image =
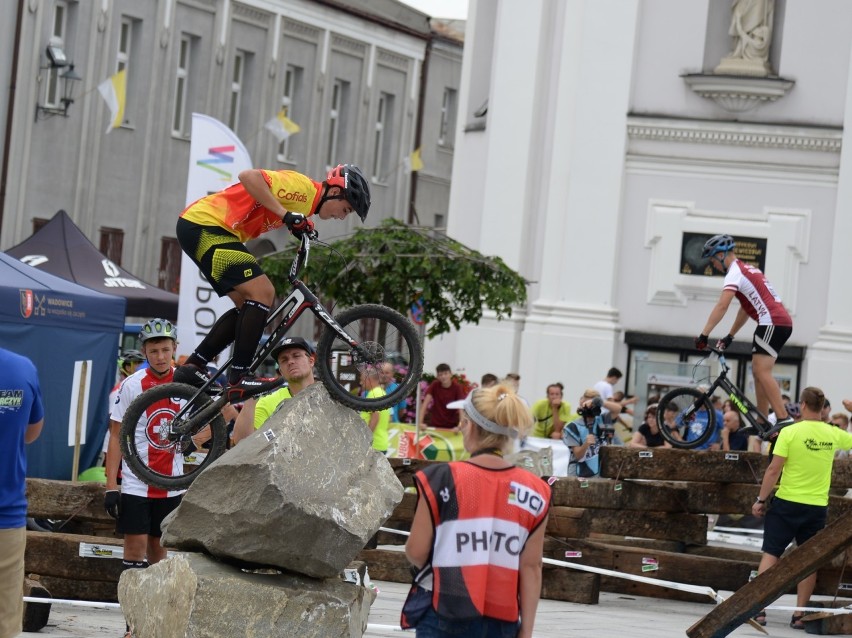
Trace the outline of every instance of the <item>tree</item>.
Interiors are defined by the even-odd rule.
[[[511,315],[512,307],[525,304],[527,281],[511,269],[499,257],[487,257],[446,236],[435,234],[432,229],[407,225],[397,220],[387,218],[376,228],[358,228],[352,236],[327,244],[313,244],[309,263],[302,278],[322,299],[334,299],[338,304],[349,306],[365,303],[379,303],[406,314],[415,300],[423,299],[429,338],[460,328],[462,323],[479,323],[484,307],[493,311],[499,320]],[[287,276],[294,253],[288,250],[262,258],[262,266],[276,284],[277,293],[288,293]]]

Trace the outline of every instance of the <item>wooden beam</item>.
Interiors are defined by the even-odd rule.
[[[81,542],[99,545],[121,545],[121,541],[104,543],[105,538],[69,534],[28,531],[25,554],[25,572],[80,581],[108,581],[116,584],[122,571],[122,560],[115,558],[85,557],[79,556],[79,547]],[[56,593],[51,590],[54,597],[60,597]]]
[[[45,603],[37,603],[25,602],[24,606],[22,624],[24,632],[37,632],[44,628],[48,623],[51,606],[49,602]],[[50,598],[51,594],[39,581],[24,577],[23,597],[46,598]]]
[[[687,630],[689,638],[723,638],[792,586],[814,571],[852,543],[852,512],[847,512],[825,528],[808,541],[780,559],[776,565],[749,582]]]
[[[600,575],[587,573],[546,565],[543,570],[542,581],[542,598],[586,604],[597,604],[599,599],[600,585]],[[375,549],[377,550],[361,550],[356,559],[367,564],[371,578],[391,582],[410,583],[412,579],[409,564],[403,552],[390,550]]]
[[[28,502],[27,515],[34,518],[65,520],[73,518],[86,521],[106,522],[111,520],[105,511],[103,505],[105,489],[101,483],[74,483],[67,481],[28,478],[26,493]]]
[[[685,484],[679,485],[662,482],[646,482],[616,481],[612,479],[597,478],[580,480],[572,479],[558,479],[552,486],[552,505],[585,508],[597,508],[646,511],[675,512],[687,512],[687,490]]]
[[[595,533],[679,541],[697,544],[706,544],[707,520],[704,515],[655,512],[644,512],[641,516],[632,511],[626,510],[585,509],[564,507],[552,507],[546,530],[548,535],[566,538],[584,538]]]
[[[86,581],[39,575],[38,580],[51,594],[53,598],[61,599],[103,602],[118,602],[117,593],[117,583],[104,581]]]

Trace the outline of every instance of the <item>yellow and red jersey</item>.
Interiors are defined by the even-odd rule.
[[[249,194],[241,183],[237,182],[222,191],[206,196],[192,203],[181,213],[181,217],[196,224],[209,226],[213,225],[221,227],[237,235],[240,241],[244,242],[281,226],[284,222],[280,217],[260,204]],[[276,171],[260,169],[262,174],[272,193],[287,211],[309,216],[314,213],[319,203],[321,192],[321,184],[298,172],[285,170]]]
[[[486,617],[514,623],[519,617],[519,572],[520,556],[530,535],[545,520],[549,508],[551,491],[546,482],[522,468],[488,469],[467,461],[432,465],[417,473],[414,479],[418,492],[428,505],[435,531],[431,563],[433,570],[433,607],[439,615],[458,620]]]

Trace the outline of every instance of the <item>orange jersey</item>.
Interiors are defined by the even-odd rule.
[[[191,204],[181,213],[181,217],[196,224],[208,226],[213,225],[221,227],[237,235],[242,242],[255,238],[264,233],[282,226],[283,222],[282,218],[263,206],[248,194],[243,185],[238,182],[221,191],[204,197]],[[297,172],[285,170],[276,171],[268,170],[260,171],[273,194],[287,211],[309,216],[314,213],[319,202],[322,185]]]
[[[452,462],[430,466],[415,475],[414,479],[419,495],[427,502],[435,529],[431,563],[433,570],[433,607],[439,615],[458,620],[486,617],[514,623],[519,617],[519,572],[520,556],[528,538],[544,520],[549,508],[551,490],[546,482],[524,469],[513,467],[497,470],[484,468],[469,462]]]

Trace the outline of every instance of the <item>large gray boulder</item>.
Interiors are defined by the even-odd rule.
[[[369,589],[337,579],[318,580],[287,573],[266,574],[248,573],[202,554],[186,553],[168,558],[144,570],[128,570],[123,573],[118,585],[118,597],[123,613],[136,638],[231,638],[238,636],[321,638],[351,638],[363,636],[375,594]]]
[[[210,465],[191,485],[178,508],[163,522],[163,545],[189,551],[202,551],[239,562],[273,566],[324,579],[338,574],[349,564],[402,500],[403,489],[385,456],[371,448],[371,433],[357,413],[333,401],[322,384],[316,383],[284,403],[263,427]]]

